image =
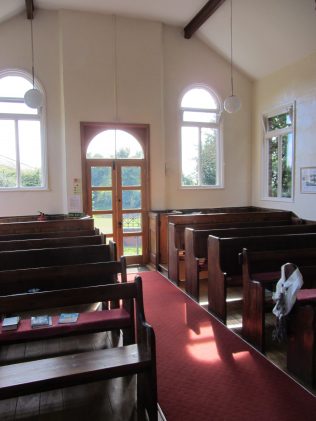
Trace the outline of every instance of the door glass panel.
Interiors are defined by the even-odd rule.
[[[141,213],[130,213],[126,214],[123,214],[123,233],[137,232],[141,231],[142,226],[141,221]]]
[[[141,191],[139,190],[123,190],[122,193],[122,208],[123,210],[136,209],[141,209]]]
[[[114,241],[112,236],[106,236],[105,241],[106,245],[107,243],[108,245],[111,240],[113,242]]]
[[[93,215],[95,227],[99,229],[103,234],[112,234],[113,232],[113,218],[112,214],[106,214],[104,215]],[[110,237],[106,237],[107,242]]]
[[[109,129],[97,134],[91,141],[88,146],[87,151],[86,158],[91,159],[144,159],[144,153],[141,145],[137,139],[129,133],[123,130],[117,130]]]
[[[125,256],[130,256],[141,255],[142,253],[142,237],[140,236],[135,236],[131,237],[124,237],[123,242],[123,251]]]
[[[112,192],[110,191],[92,191],[92,209],[93,211],[112,210]]]
[[[131,167],[125,166],[123,167],[122,168],[121,174],[122,180],[122,186],[126,187],[127,186],[141,186],[141,167],[129,166]]]
[[[94,187],[111,187],[112,185],[112,168],[110,167],[102,167],[98,166],[96,167],[91,167],[91,186]]]

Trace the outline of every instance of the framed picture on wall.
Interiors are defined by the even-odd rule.
[[[301,193],[316,193],[316,167],[304,167],[302,168],[301,169]]]

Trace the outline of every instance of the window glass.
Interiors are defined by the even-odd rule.
[[[218,104],[213,95],[204,88],[193,88],[186,93],[183,97],[181,103],[181,107],[184,108],[211,109],[218,109]]]
[[[88,145],[86,156],[89,159],[144,159],[144,155],[142,147],[136,138],[126,131],[109,129],[102,132],[95,136]]]
[[[0,80],[0,97],[15,98],[19,98],[23,99],[26,91],[33,88],[32,83],[26,79],[20,76],[11,75],[9,76],[3,76]]]
[[[193,88],[184,95],[181,102],[182,119],[181,136],[181,183],[182,187],[192,187],[196,188],[205,187],[217,187],[221,186],[221,151],[219,138],[220,136],[220,109],[217,97],[205,88]]]
[[[266,195],[271,198],[282,199],[291,199],[293,194],[293,187],[294,139],[293,116],[293,105],[272,115],[264,116],[265,138],[265,166],[267,169],[267,175],[265,183]]]
[[[43,121],[43,107],[36,109],[28,107],[24,102],[24,96],[25,92],[33,87],[29,80],[29,76],[18,70],[14,71],[0,71],[0,189],[37,189],[46,187],[46,170],[44,159],[45,154],[43,132],[44,134]]]

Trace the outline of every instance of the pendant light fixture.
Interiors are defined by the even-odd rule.
[[[24,96],[24,100],[25,104],[31,108],[38,108],[42,105],[43,101],[43,96],[41,92],[35,88],[34,78],[35,80],[34,73],[34,52],[33,29],[33,13],[34,9],[33,0],[26,0],[27,17],[30,21],[31,35],[31,46],[32,68],[32,82],[33,88],[27,91]]]
[[[224,104],[224,109],[229,113],[234,113],[238,111],[241,107],[241,102],[238,96],[234,95],[233,71],[233,45],[232,24],[232,14],[233,16],[232,7],[232,0],[230,0],[230,41],[231,53],[230,62],[231,84],[231,95],[225,99]]]

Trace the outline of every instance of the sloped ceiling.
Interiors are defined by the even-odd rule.
[[[316,11],[315,0],[233,0],[233,63],[253,79],[260,79],[315,52],[316,52]],[[40,0],[34,0],[35,7],[45,9],[67,9],[96,12],[143,18],[178,26],[184,28],[208,0]],[[222,6],[209,18],[193,36],[199,37],[213,49],[228,59],[230,55],[230,0],[226,0]],[[0,7],[0,21],[6,20],[25,9],[25,0],[1,0]]]

